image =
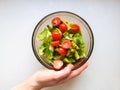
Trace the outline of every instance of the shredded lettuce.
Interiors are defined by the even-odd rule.
[[[85,58],[86,57],[85,46],[83,39],[81,34],[78,33],[74,35],[73,38],[73,42],[72,42],[77,51],[78,52],[74,55],[78,57],[79,54],[79,58]],[[78,55],[77,56],[77,54],[78,54]]]

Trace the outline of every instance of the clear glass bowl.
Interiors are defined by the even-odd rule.
[[[94,39],[93,34],[90,27],[86,21],[78,15],[75,14],[71,12],[61,11],[58,12],[55,12],[50,14],[46,16],[41,20],[39,21],[35,28],[33,32],[32,39],[32,45],[33,51],[35,55],[39,62],[45,66],[46,67],[50,69],[54,69],[52,68],[54,67],[47,62],[46,61],[44,57],[40,57],[38,54],[39,47],[42,42],[38,42],[36,39],[36,38],[41,31],[47,26],[45,25],[51,25],[51,20],[55,17],[59,17],[68,22],[72,23],[72,22],[77,24],[79,25],[81,29],[82,35],[85,45],[86,55],[87,57],[84,59],[78,60],[80,61],[74,64],[75,65],[75,69],[79,67],[85,63],[86,61],[87,63],[87,61],[91,55],[93,49],[94,43]]]

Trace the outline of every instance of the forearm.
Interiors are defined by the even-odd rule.
[[[17,87],[15,87],[10,90],[40,90],[41,88],[40,84],[36,83],[38,82],[32,81],[30,79],[21,84],[16,86]]]

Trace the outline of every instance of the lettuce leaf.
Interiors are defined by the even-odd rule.
[[[37,39],[37,41],[45,40],[43,41],[45,42],[49,42],[45,39],[49,39],[49,38],[51,35],[51,33],[48,28],[43,28],[45,29],[41,32],[39,34],[36,39]]]
[[[52,40],[51,33],[48,28],[45,28],[42,32],[41,31],[36,39],[39,41],[42,41],[42,43],[39,48],[39,51],[38,52],[40,56],[43,55],[45,56],[49,63],[50,63],[53,57],[53,50],[54,52],[52,45],[51,47],[50,43]]]

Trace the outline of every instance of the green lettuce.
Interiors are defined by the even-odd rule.
[[[39,48],[38,54],[40,55],[38,56],[44,55],[46,57],[46,61],[47,59],[49,63],[52,62],[53,54],[53,48],[50,44],[51,40],[52,40],[51,33],[49,30],[50,29],[45,28],[42,32],[41,31],[36,39],[39,41],[42,41],[42,43]]]

